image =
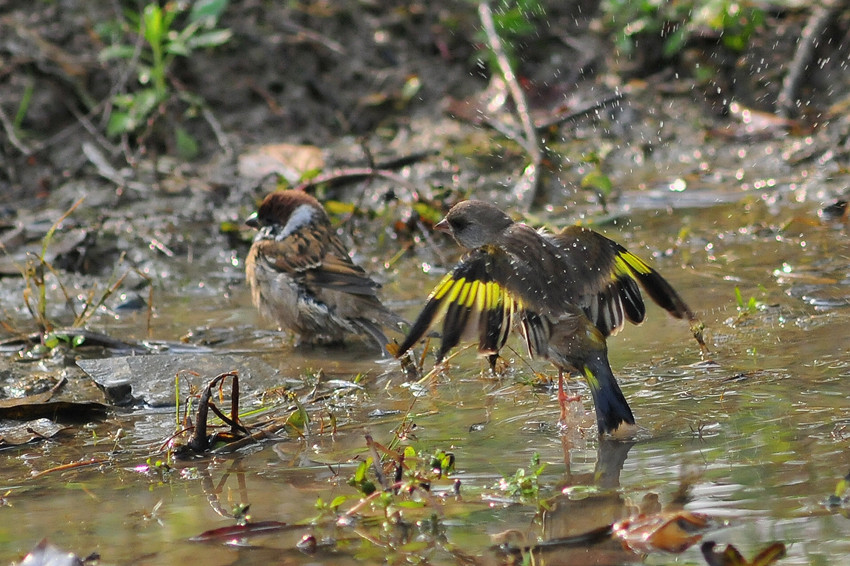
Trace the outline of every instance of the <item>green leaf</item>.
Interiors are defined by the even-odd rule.
[[[409,101],[421,91],[422,83],[420,79],[417,75],[411,75],[405,82],[401,90],[401,99],[405,101]]]
[[[178,40],[173,41],[169,41],[165,46],[164,51],[169,54],[187,57],[191,54],[191,50],[187,44]]]
[[[76,335],[72,338],[71,343],[72,347],[76,348],[77,347],[81,346],[85,341],[85,336],[80,334],[81,335]]]
[[[665,42],[663,48],[663,54],[665,58],[671,58],[677,54],[683,49],[688,38],[688,31],[684,25],[678,25],[675,30],[668,38]]]
[[[191,49],[206,48],[219,46],[228,42],[232,37],[232,32],[228,29],[222,29],[218,30],[213,30],[208,32],[204,32],[194,35],[187,40],[187,46]]]
[[[334,216],[346,215],[354,213],[356,209],[355,205],[351,203],[346,203],[335,200],[327,200],[323,204],[329,215]]]
[[[747,309],[751,312],[756,312],[758,309],[758,303],[755,297],[751,296],[747,304]]]
[[[228,6],[229,0],[197,0],[193,5],[189,17],[189,21],[194,22],[205,21],[206,24],[212,26],[216,24]]]
[[[163,21],[163,36],[167,36],[170,32],[172,24],[177,15],[184,12],[185,8],[172,2],[170,2],[165,4],[162,21]]]
[[[394,504],[399,508],[414,509],[426,507],[426,503],[423,501],[412,501],[409,500],[405,501],[399,501]]]
[[[240,232],[242,228],[242,223],[229,220],[224,220],[219,225],[219,232],[223,234],[232,234]]]
[[[361,483],[365,479],[370,459],[366,459],[368,460],[361,462],[358,466],[357,470],[355,472],[353,480],[357,483]]]
[[[834,494],[837,496],[841,496],[850,486],[850,473],[849,473],[837,483],[836,488]]]
[[[443,215],[442,211],[429,205],[429,204],[422,202],[418,202],[413,205],[413,210],[422,218],[434,224],[438,222],[442,219]]]
[[[403,544],[398,547],[398,551],[406,554],[410,554],[416,556],[425,551],[428,550],[432,543],[428,541],[422,540],[418,540]]]
[[[24,92],[20,98],[20,102],[13,122],[14,128],[16,131],[21,129],[21,126],[25,118],[31,102],[34,89],[34,85],[31,81],[26,84]]]
[[[107,136],[112,137],[116,137],[122,134],[132,132],[135,128],[135,123],[131,118],[129,112],[113,111],[109,118],[106,129]]]
[[[145,6],[143,12],[144,32],[144,36],[150,45],[155,46],[162,44],[165,34],[162,9],[156,3],[152,3]]]
[[[291,413],[286,422],[286,424],[296,429],[297,431],[302,432],[309,421],[309,417],[305,409],[300,403],[296,403],[296,409]]]
[[[733,51],[741,52],[746,48],[748,41],[748,36],[741,34],[724,33],[722,37],[722,41],[725,47],[726,47]]]
[[[178,125],[175,129],[175,133],[177,150],[181,157],[187,160],[191,160],[198,156],[199,150],[198,142],[183,128]]]
[[[336,509],[339,507],[348,500],[348,496],[341,495],[339,496],[338,496],[332,500],[329,506],[332,509]]]
[[[447,453],[441,451],[438,455],[439,467],[442,472],[446,473],[450,472],[454,470],[455,458],[453,453]]]
[[[22,356],[28,359],[39,359],[47,355],[49,351],[48,347],[42,344],[36,344]]]
[[[56,334],[52,333],[48,333],[44,338],[43,343],[47,348],[52,349],[56,347],[60,342],[59,338]]]
[[[308,169],[301,173],[300,180],[303,181],[308,181],[317,178],[322,171],[320,167]]]
[[[157,91],[151,88],[141,90],[135,94],[134,107],[136,110],[138,117],[142,120],[148,116],[156,107],[160,103],[162,99]]]
[[[103,62],[115,59],[129,59],[133,57],[135,49],[132,45],[112,45],[101,50],[98,56],[98,61]]]
[[[587,174],[581,181],[581,187],[594,189],[604,196],[609,196],[613,188],[613,184],[609,177],[597,169],[595,169]]]
[[[120,95],[113,97],[113,105],[124,110],[113,110],[107,125],[107,135],[113,137],[133,131],[146,120],[159,102],[158,95],[154,89],[145,89],[130,95]]]

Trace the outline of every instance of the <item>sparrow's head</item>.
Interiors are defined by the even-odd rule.
[[[435,225],[435,229],[451,234],[459,245],[467,249],[474,249],[495,241],[501,232],[513,224],[513,220],[497,207],[485,201],[473,200],[468,200],[455,205],[447,214],[445,218]]]
[[[307,225],[320,221],[327,220],[327,216],[321,204],[312,196],[302,191],[292,190],[274,192],[265,197],[258,210],[249,216],[245,221],[247,225],[260,230],[261,234],[267,232],[277,240],[281,240],[293,232]]]

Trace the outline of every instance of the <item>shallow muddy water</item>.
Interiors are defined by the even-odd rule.
[[[749,560],[775,541],[787,548],[779,566],[850,564],[850,401],[850,227],[821,222],[818,211],[850,195],[850,128],[846,2],[706,2],[686,16],[679,2],[494,2],[512,72],[489,53],[479,2],[162,2],[167,43],[150,45],[155,3],[58,1],[2,3],[0,21],[0,566],[19,561],[42,539],[81,558],[97,553],[101,565],[433,564],[704,565],[700,543],[732,544]],[[468,349],[425,384],[356,343],[343,350],[296,348],[255,313],[243,277],[250,236],[242,223],[266,192],[319,175],[315,194],[326,203],[356,261],[381,280],[387,304],[412,319],[458,253],[456,244],[429,229],[443,203],[469,196],[506,203],[518,218],[534,178],[544,190],[527,220],[552,226],[589,222],[661,271],[703,320],[711,355],[704,359],[686,324],[649,305],[647,322],[609,339],[610,362],[640,426],[633,438],[598,439],[589,389],[577,379],[566,428],[557,426],[559,408],[550,364],[529,360],[516,337],[503,352],[507,363],[496,376]],[[176,408],[191,400],[192,424],[204,384],[231,369],[239,372],[241,422],[266,436],[229,452],[226,446],[190,459],[177,456],[193,427]],[[42,253],[55,269],[43,271],[49,299],[44,317],[66,327],[82,307],[126,272],[126,279],[85,327],[102,335],[71,349],[69,333],[44,358],[20,356],[19,337],[37,331],[35,302],[37,269],[22,277],[23,266]],[[604,528],[623,519],[696,518],[707,516],[706,527],[667,536],[678,553],[661,550],[661,537],[641,541],[635,528],[628,549]],[[233,382],[229,378],[211,400],[227,413]],[[223,534],[245,519],[254,531]],[[403,490],[392,483],[403,454]],[[439,476],[433,469],[454,459],[454,468]],[[364,466],[369,458],[384,459],[385,468]]]
[[[20,559],[41,537],[82,557],[96,551],[104,564],[174,564],[190,560],[207,564],[502,563],[506,558],[492,547],[506,537],[519,545],[584,533],[642,511],[684,508],[708,514],[718,523],[703,539],[732,544],[749,558],[772,541],[783,541],[789,554],[781,564],[837,564],[850,552],[846,506],[826,507],[825,502],[846,472],[850,417],[845,380],[850,376],[850,271],[850,244],[844,231],[817,223],[817,202],[774,204],[777,191],[711,205],[654,209],[635,195],[635,210],[600,229],[652,263],[677,287],[707,325],[712,364],[702,359],[686,325],[651,306],[646,324],[628,328],[609,341],[611,363],[641,427],[634,441],[597,440],[588,393],[577,381],[571,386],[586,398],[574,406],[568,430],[557,427],[558,404],[551,385],[532,385],[534,370],[555,374],[545,363],[529,362],[517,340],[508,370],[498,378],[485,373],[484,363],[465,351],[428,387],[410,385],[394,361],[378,360],[356,346],[343,350],[293,348],[259,321],[242,282],[240,258],[205,256],[179,275],[180,285],[158,295],[152,337],[174,341],[191,329],[207,354],[232,356],[259,367],[255,383],[243,377],[243,412],[259,406],[257,394],[282,384],[302,399],[312,418],[303,438],[286,431],[240,451],[143,470],[145,462],[166,458],[161,448],[176,429],[173,407],[118,409],[103,422],[70,427],[69,436],[4,450],[0,490],[7,504],[0,508],[0,561]],[[368,453],[365,433],[387,446],[406,417],[415,425],[403,443],[426,455],[442,450],[454,453],[456,470],[447,479],[434,481],[425,506],[401,510],[402,523],[384,525],[374,511],[352,522],[317,521],[316,503],[348,495],[340,513],[356,505],[358,492],[347,483]],[[655,551],[643,557],[612,541],[544,551],[547,564],[704,563],[697,544],[679,555]],[[422,257],[406,257],[385,273],[384,297],[411,318],[441,273],[422,271]],[[207,530],[234,524],[232,509],[250,503],[251,521],[283,521],[289,526],[273,533],[228,541],[198,542],[189,540]],[[535,453],[546,466],[538,478],[542,513],[534,503],[509,497],[494,486],[521,468],[528,469]],[[112,335],[144,336],[144,315],[138,313],[100,324]],[[311,533],[319,543],[315,554],[301,553],[295,544]],[[91,460],[88,466],[33,475],[63,464]],[[754,299],[752,312],[739,314],[735,286],[745,302]],[[184,378],[199,387],[212,376],[189,366],[202,375]],[[286,403],[266,401],[267,411],[283,413]],[[200,285],[212,272],[226,284]],[[444,253],[450,257],[455,247],[445,241]],[[69,370],[72,379],[85,379],[77,370]],[[451,492],[459,479],[460,497]],[[338,430],[330,432],[332,414]]]

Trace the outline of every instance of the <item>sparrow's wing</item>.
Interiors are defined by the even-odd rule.
[[[314,286],[327,288],[357,295],[375,296],[380,285],[369,277],[367,273],[360,267],[352,262],[347,255],[341,256],[332,253],[326,255],[323,259],[321,267],[305,271],[305,281]]]
[[[499,273],[508,259],[499,250],[482,248],[468,253],[450,273],[446,275],[429,296],[426,304],[398,349],[396,356],[401,356],[420,340],[442,317],[443,321],[441,346],[437,354],[438,361],[462,340],[478,340],[478,351],[483,354],[496,354],[507,340],[515,313],[521,308],[521,300],[504,286]]]
[[[372,280],[364,270],[352,262],[342,244],[329,226],[312,225],[291,233],[283,241],[271,240],[260,240],[255,243],[259,247],[258,255],[276,270],[286,273],[309,286],[332,289],[352,294],[375,296],[380,284]]]

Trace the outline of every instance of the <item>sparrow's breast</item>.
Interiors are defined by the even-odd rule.
[[[253,304],[264,317],[286,328],[293,328],[298,318],[298,307],[299,295],[304,292],[292,277],[273,268],[255,257],[249,257],[246,263],[246,272],[251,291]]]

